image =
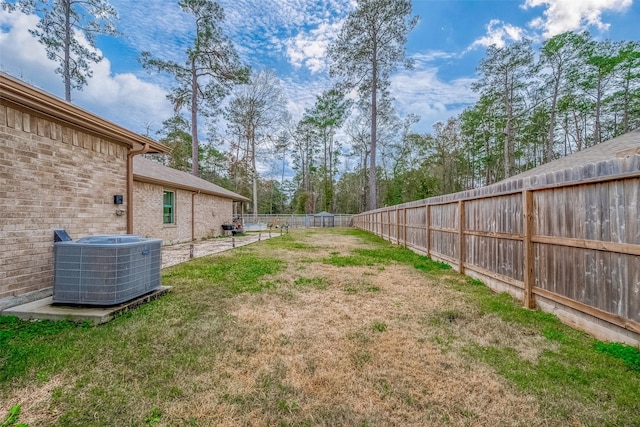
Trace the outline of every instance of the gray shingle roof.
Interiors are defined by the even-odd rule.
[[[153,161],[140,156],[133,157],[133,170],[134,180],[155,183],[181,189],[185,189],[232,199],[235,201],[249,201],[248,198],[205,180],[187,173],[170,168]]]
[[[597,163],[636,154],[640,154],[640,129],[635,130],[570,155],[545,164],[511,177],[507,180],[513,180],[562,171]]]

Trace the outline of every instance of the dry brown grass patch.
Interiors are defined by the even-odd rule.
[[[333,283],[327,290],[296,292],[294,299],[272,298],[265,295],[243,295],[236,298],[233,313],[252,333],[245,339],[258,343],[254,354],[233,354],[226,365],[231,379],[225,388],[233,396],[247,396],[256,392],[261,377],[278,372],[277,380],[290,389],[290,395],[301,414],[317,414],[332,408],[350,408],[351,421],[368,420],[377,425],[423,425],[437,423],[452,425],[511,425],[517,418],[522,424],[535,425],[538,408],[534,398],[518,394],[507,386],[489,369],[471,365],[455,353],[442,351],[428,339],[432,333],[424,329],[424,314],[447,306],[457,299],[455,293],[430,282],[423,276],[407,266],[388,266],[382,271],[366,267],[339,268],[324,265],[311,273],[324,275]],[[345,293],[343,283],[359,279],[379,288],[376,292]],[[265,420],[249,414],[240,415],[241,423],[256,425]],[[370,326],[375,322],[384,323],[388,328],[380,333]]]
[[[21,411],[19,422],[31,426],[40,426],[53,424],[62,413],[56,407],[52,395],[56,389],[62,386],[68,380],[59,375],[57,375],[42,383],[36,383],[14,390],[7,395],[4,399],[0,399],[0,421],[4,421],[4,418],[11,408],[16,405],[20,405]]]

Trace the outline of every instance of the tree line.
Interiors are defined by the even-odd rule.
[[[251,213],[314,213],[322,211],[350,213],[488,185],[633,130],[640,125],[640,41],[595,40],[589,33],[569,32],[552,37],[535,49],[531,40],[522,40],[503,47],[490,46],[477,67],[478,77],[472,87],[479,101],[445,122],[436,123],[428,134],[412,131],[419,119],[416,115],[401,116],[395,109],[390,76],[400,67],[412,68],[404,50],[408,35],[418,22],[409,0],[359,0],[327,52],[334,85],[317,96],[315,103],[296,121],[289,115],[279,78],[273,70],[252,70],[242,63],[231,40],[223,33],[224,10],[213,0],[180,0],[177,5],[192,18],[194,37],[184,53],[182,63],[165,60],[143,51],[139,60],[145,69],[174,76],[174,84],[167,96],[174,106],[174,116],[166,120],[155,138],[173,148],[172,154],[155,160],[252,197]],[[58,61],[68,101],[72,88],[81,90],[91,76],[89,63],[102,59],[74,40],[74,31],[82,31],[93,48],[94,34],[117,34],[114,23],[117,13],[107,0],[56,0],[52,2],[23,0],[2,7],[42,13],[42,20],[32,32],[46,47],[50,58]]]

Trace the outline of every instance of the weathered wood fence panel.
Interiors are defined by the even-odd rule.
[[[431,206],[430,213],[430,224],[428,225],[430,232],[429,253],[458,266],[459,269],[459,227],[460,222],[459,205],[458,201],[453,203],[436,205]]]
[[[466,236],[466,252],[465,256],[466,268],[480,272],[492,272],[506,279],[514,279],[510,281],[514,286],[522,287],[523,275],[523,234],[522,197],[520,193],[496,197],[465,201],[466,214],[463,232]]]
[[[425,231],[426,227],[425,216],[426,213],[424,209],[416,207],[411,208],[407,208],[406,212],[407,220],[407,237],[406,246],[411,248],[418,249],[426,246],[426,238]]]
[[[639,235],[640,211],[638,207],[640,188],[636,178],[595,183],[591,185],[558,188],[535,192],[535,236],[536,258],[540,263],[536,286],[542,289],[616,316],[640,322],[639,301],[638,294],[640,283]]]
[[[556,312],[560,318],[602,338],[640,344],[640,169],[635,166],[621,174],[597,177],[588,180],[570,179],[584,170],[565,174],[567,181],[562,180],[562,174],[553,175],[551,184],[539,186],[509,183],[494,194],[488,191],[459,193],[380,209],[354,216],[354,226],[373,232],[391,241],[450,264],[466,274],[483,279],[495,290],[506,291],[523,300],[525,306],[533,308],[537,303],[541,308]],[[537,176],[528,182],[536,182]]]

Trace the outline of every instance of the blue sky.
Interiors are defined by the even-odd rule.
[[[632,0],[413,0],[413,11],[422,19],[409,37],[406,53],[416,61],[414,70],[397,70],[392,79],[392,88],[400,114],[416,113],[421,119],[414,129],[428,133],[434,123],[457,115],[477,98],[470,88],[476,77],[476,68],[488,45],[509,43],[527,36],[538,45],[549,37],[568,30],[589,30],[596,39],[635,40],[639,38],[640,6]],[[144,133],[148,127],[153,136],[173,111],[165,96],[172,82],[170,78],[143,70],[137,61],[141,51],[150,51],[156,56],[182,62],[192,36],[191,22],[173,0],[110,0],[121,15],[116,26],[125,38],[99,37],[97,46],[106,59],[93,66],[94,76],[82,92],[72,92],[73,102],[83,108],[136,132]],[[279,76],[292,118],[299,118],[306,107],[312,106],[316,96],[331,85],[325,48],[335,38],[344,19],[356,2],[348,0],[218,0],[226,13],[226,30],[244,61],[254,69],[273,68]],[[27,31],[37,23],[38,17],[0,11],[0,69],[60,97],[64,94],[60,76],[54,73],[56,65],[47,59],[43,48]]]

